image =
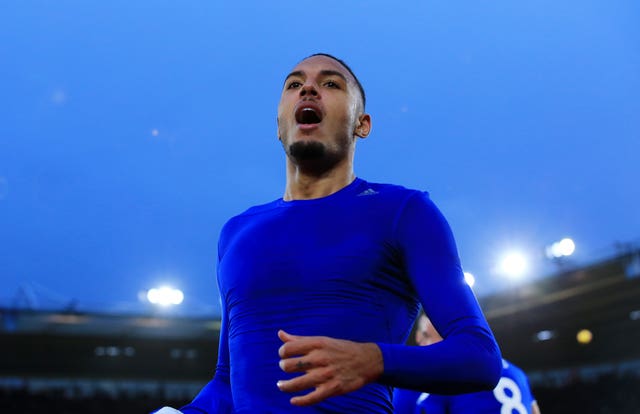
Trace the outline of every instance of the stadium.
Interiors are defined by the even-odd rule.
[[[1,309],[0,356],[0,413],[31,414],[50,412],[98,414],[118,412],[123,414],[148,412],[169,401],[178,406],[189,401],[215,372],[219,319],[172,317],[150,314],[136,315],[88,313],[60,310],[41,310],[17,307]],[[541,409],[546,413],[633,413],[640,403],[637,391],[640,387],[640,250],[632,250],[583,267],[566,269],[556,274],[480,299],[481,304],[505,356],[522,367],[527,373]]]
[[[186,413],[291,413],[434,414],[420,404],[449,404],[450,414],[481,414],[640,413],[640,219],[637,163],[640,150],[640,8],[637,0],[615,2],[553,1],[323,1],[61,1],[4,1],[0,13],[0,273],[0,414],[80,414],[147,413],[168,405]],[[445,343],[432,346],[416,314],[421,305]]]

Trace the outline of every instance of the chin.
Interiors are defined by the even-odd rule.
[[[287,153],[293,158],[301,161],[308,160],[316,160],[324,158],[327,152],[327,149],[324,143],[314,140],[303,140],[292,143],[288,148]]]

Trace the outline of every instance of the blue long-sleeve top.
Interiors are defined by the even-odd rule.
[[[394,390],[394,414],[465,414],[469,413],[480,414],[492,414],[504,412],[522,414],[530,414],[535,400],[526,375],[521,369],[505,360],[501,361],[503,366],[501,377],[497,385],[493,390],[455,395],[442,395],[423,393],[411,390],[399,389]]]
[[[356,178],[351,184],[335,193],[319,199],[286,201],[280,199],[264,205],[253,207],[230,220],[221,231],[218,253],[218,282],[222,303],[222,317],[217,370],[214,378],[190,404],[181,409],[185,414],[306,413],[392,413],[392,387],[412,388],[435,393],[457,393],[492,389],[499,379],[501,366],[499,349],[471,290],[465,282],[453,237],[448,224],[426,193],[394,185],[370,183]],[[385,370],[378,380],[354,392],[330,398],[311,407],[294,407],[288,401],[295,394],[280,392],[276,381],[300,375],[284,373],[279,367],[278,349],[282,343],[276,335],[279,328],[295,335],[326,336],[360,342],[375,342],[381,348]],[[445,340],[428,348],[403,346],[421,305]]]

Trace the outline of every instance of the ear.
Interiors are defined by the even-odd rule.
[[[369,114],[363,113],[358,118],[358,122],[355,129],[354,134],[361,138],[366,138],[369,134],[371,130],[371,118]]]

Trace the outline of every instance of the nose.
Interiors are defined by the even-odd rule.
[[[309,95],[314,97],[318,96],[318,92],[314,85],[311,83],[306,83],[306,84],[301,87],[303,88],[300,88],[300,96],[303,97]]]

